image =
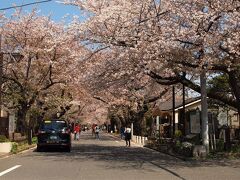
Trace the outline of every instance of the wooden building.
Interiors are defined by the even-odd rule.
[[[165,102],[159,103],[158,107],[153,110],[153,116],[156,117],[156,124],[160,124],[160,129],[165,130],[162,133],[164,137],[173,137],[175,130],[180,130],[184,136],[195,134],[201,134],[201,97],[196,97],[194,98],[190,98],[185,100],[185,104],[184,105],[182,99],[175,100],[175,108],[173,113],[173,103],[172,98]],[[209,130],[209,134],[214,133],[218,139],[220,133],[220,129],[224,126],[230,128],[232,132],[231,137],[232,139],[239,138],[240,120],[237,110],[231,107],[227,106],[222,106],[217,103],[214,100],[208,99],[208,108]],[[172,117],[174,113],[175,119],[175,123],[173,122],[174,118]]]

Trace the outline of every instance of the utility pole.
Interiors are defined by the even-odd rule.
[[[174,139],[175,133],[175,87],[173,84],[172,91],[172,106],[173,112],[172,117],[173,115],[172,120],[172,136]]]
[[[2,90],[3,76],[3,54],[1,44],[2,40],[2,36],[0,33],[0,117],[1,119],[2,105]]]
[[[206,148],[208,154],[209,152],[209,137],[208,130],[209,132],[208,123],[208,108],[207,99],[206,82],[206,70],[207,66],[203,66],[202,71],[200,75],[201,93],[201,109],[202,127],[202,134],[203,144]]]
[[[183,88],[182,93],[183,93],[182,97],[183,109],[182,117],[183,121],[183,133],[182,131],[183,135],[186,135],[186,123],[185,116],[186,118],[185,111],[185,86],[183,83],[183,87],[181,88]]]

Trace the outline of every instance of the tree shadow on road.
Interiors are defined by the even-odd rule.
[[[198,161],[196,160],[186,161],[152,150],[146,148],[138,147],[111,146],[109,146],[98,144],[81,144],[72,146],[72,151],[69,153],[62,151],[61,149],[55,148],[48,149],[46,152],[35,152],[32,156],[39,156],[48,158],[50,157],[57,161],[63,159],[69,161],[80,161],[78,160],[86,161],[91,160],[98,161],[107,162],[107,164],[118,163],[131,164],[131,167],[135,166],[140,167],[142,163],[150,163],[156,166],[161,166],[174,168],[178,168],[187,167],[194,168],[206,166],[212,167],[217,166],[226,166],[236,168],[240,168],[240,160],[225,160],[227,159],[221,160],[210,160]],[[128,168],[128,166],[125,167]]]

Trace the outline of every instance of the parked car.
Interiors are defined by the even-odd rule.
[[[71,132],[67,122],[65,120],[61,120],[56,119],[52,120],[46,120],[42,122],[39,128],[38,132],[38,136],[37,151],[41,151],[44,149],[42,148],[51,147],[56,147],[63,148],[65,151],[70,152],[71,150]]]

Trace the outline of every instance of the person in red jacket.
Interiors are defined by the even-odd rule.
[[[80,133],[81,129],[80,125],[77,123],[76,123],[74,127],[74,140],[79,140]]]

